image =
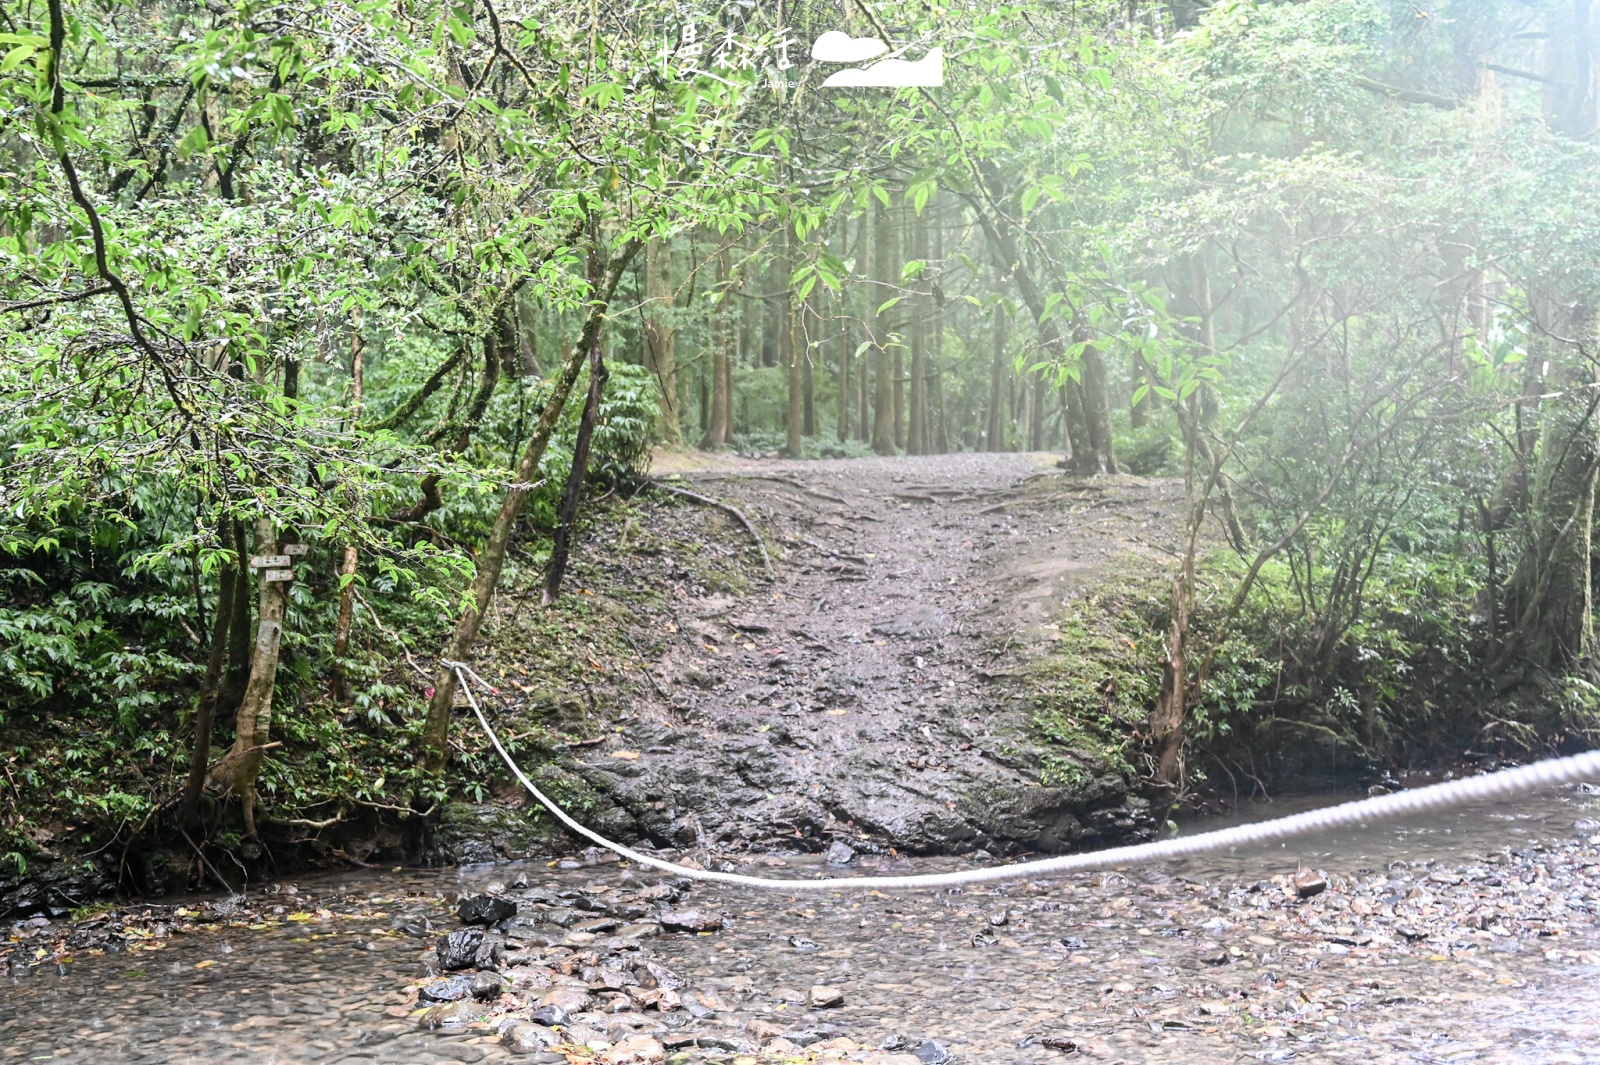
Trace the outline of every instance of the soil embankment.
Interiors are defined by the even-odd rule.
[[[568,756],[567,768],[588,786],[590,822],[603,831],[674,847],[702,845],[729,850],[820,850],[839,842],[859,850],[922,853],[1057,851],[1146,838],[1154,822],[1106,750],[1047,749],[1033,722],[1020,679],[1039,650],[1057,637],[1055,620],[1081,590],[1131,560],[1164,554],[1159,535],[1179,509],[1176,484],[1127,478],[1072,482],[1042,454],[965,454],[795,463],[718,463],[665,473],[668,484],[736,506],[762,532],[773,570],[736,592],[683,581],[685,560],[664,559],[659,604],[618,619],[642,676],[617,708],[613,734]],[[695,520],[721,531],[675,550],[709,550],[749,535],[718,509],[679,498],[669,508],[698,508]],[[1046,760],[1072,769],[1051,783]],[[499,651],[514,657],[521,648],[501,638]],[[605,545],[588,552],[602,566]]]

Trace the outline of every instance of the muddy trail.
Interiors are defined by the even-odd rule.
[[[870,852],[941,853],[1059,851],[1146,838],[1153,825],[1146,803],[1093,751],[1078,752],[1072,787],[1049,785],[1017,679],[1039,649],[1055,638],[1053,618],[1085,587],[1140,556],[1169,557],[1182,488],[1170,482],[1122,478],[1072,482],[1053,469],[1048,455],[964,454],[934,457],[719,464],[665,475],[667,485],[733,506],[762,531],[774,576],[738,596],[679,589],[664,613],[632,626],[629,639],[649,668],[649,684],[610,742],[598,746],[575,767],[611,804],[594,814],[604,829],[664,846],[820,850],[836,842]]]

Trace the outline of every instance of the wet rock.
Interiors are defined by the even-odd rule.
[[[452,932],[437,943],[436,950],[438,967],[444,971],[455,971],[475,967],[479,953],[485,942],[485,932],[479,928],[468,928]]]
[[[648,975],[653,986],[665,990],[680,991],[688,986],[688,982],[663,964],[652,959],[645,962],[644,969]]]
[[[835,841],[828,849],[825,856],[826,864],[833,866],[848,866],[855,860],[856,852],[842,841]]]
[[[923,1065],[946,1065],[954,1060],[954,1055],[945,1045],[935,1040],[928,1040],[914,1050],[913,1055]]]
[[[569,1016],[587,1010],[592,1003],[592,995],[580,988],[567,986],[554,988],[539,999],[536,1005],[540,1007],[555,1006]]]
[[[625,925],[616,930],[616,935],[621,938],[630,939],[640,939],[653,938],[662,934],[663,928],[659,922],[651,921],[642,921]]]
[[[808,990],[806,997],[806,1004],[813,1008],[822,1009],[837,1008],[844,1005],[844,995],[842,990],[824,985],[815,985]]]
[[[420,938],[431,932],[433,927],[430,921],[425,916],[403,915],[392,919],[390,923],[390,929],[414,938]]]
[[[566,1026],[569,1022],[569,1013],[559,1005],[551,1004],[543,1004],[531,1011],[528,1016],[529,1022],[539,1025],[548,1026]]]
[[[560,1040],[559,1035],[551,1029],[543,1025],[534,1023],[516,1023],[506,1028],[501,1035],[501,1043],[515,1054],[532,1054],[544,1051],[558,1044]]]
[[[488,895],[479,895],[461,899],[457,909],[457,916],[464,924],[489,926],[515,917],[518,911],[516,902],[506,898]]]
[[[803,936],[796,935],[789,937],[789,941],[796,951],[800,953],[813,953],[819,951],[821,948],[819,944],[810,938]]]
[[[601,1054],[600,1061],[605,1065],[641,1065],[664,1061],[666,1057],[666,1051],[662,1044],[649,1035],[636,1035],[623,1039]]]
[[[660,916],[660,922],[663,929],[667,931],[694,932],[694,933],[719,931],[724,925],[720,916],[695,910],[683,911],[663,911]]]
[[[420,987],[418,994],[418,1002],[434,1004],[459,1001],[472,995],[474,979],[466,976],[456,976]]]
[[[1201,950],[1198,956],[1199,961],[1207,965],[1220,966],[1228,963],[1230,959],[1230,953],[1225,949],[1219,946]]]
[[[1328,886],[1327,880],[1321,874],[1311,870],[1303,870],[1295,875],[1292,880],[1293,887],[1298,897],[1305,899],[1319,894],[1326,890]]]
[[[470,992],[472,997],[480,1001],[489,1001],[498,997],[504,989],[504,981],[498,973],[489,971],[480,971],[471,978],[470,985]]]
[[[479,1019],[483,1014],[483,1008],[469,999],[436,1005],[428,1009],[419,1020],[420,1027],[431,1030],[447,1027],[460,1027]]]

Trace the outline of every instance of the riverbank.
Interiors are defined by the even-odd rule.
[[[698,884],[689,889],[591,854],[556,862],[430,871],[359,872],[283,885],[238,903],[214,898],[100,915],[101,924],[16,930],[12,958],[45,955],[0,996],[0,1041],[11,1058],[192,1062],[275,1056],[275,1061],[374,1065],[540,1059],[510,1052],[505,1032],[563,1061],[808,1062],[941,1060],[935,1043],[960,1063],[1044,1064],[1074,1053],[1088,1060],[1172,1065],[1192,1061],[1586,1062],[1599,1016],[1589,990],[1600,971],[1600,800],[1577,788],[1444,813],[1423,821],[1373,825],[1352,848],[1343,837],[1309,837],[1290,846],[965,893],[847,892],[795,897]],[[445,1010],[422,999],[456,974],[439,972],[439,942],[460,927],[458,900],[488,891],[518,905],[503,932],[502,993]],[[786,876],[959,868],[960,860],[859,857],[845,870],[794,853],[747,865],[752,872]],[[568,1017],[534,1031],[535,1010],[559,1004]],[[104,936],[66,956],[53,950],[82,932]],[[836,989],[840,1004],[817,1009],[813,987]]]

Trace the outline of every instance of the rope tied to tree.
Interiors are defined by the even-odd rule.
[[[631,861],[689,879],[785,892],[884,889],[937,889],[1068,874],[1163,861],[1270,842],[1341,827],[1362,826],[1372,820],[1406,816],[1470,802],[1504,798],[1548,787],[1600,779],[1600,751],[1544,760],[1528,765],[1347,803],[1257,823],[1147,843],[999,866],[946,873],[801,879],[768,878],[683,866],[630,848],[606,838],[579,823],[542,792],[509,755],[472,692],[472,680],[491,693],[499,693],[464,662],[440,660],[454,671],[482,730],[515,777],[556,819],[576,834]]]

